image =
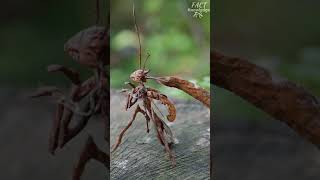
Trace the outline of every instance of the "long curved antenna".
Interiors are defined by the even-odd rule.
[[[137,25],[135,13],[135,9],[134,2],[133,0],[133,15],[135,27],[137,34],[139,42],[139,69],[141,69],[141,51],[142,47],[141,49],[141,43],[140,38],[139,29]]]
[[[147,55],[145,62],[144,60],[143,70],[145,70],[145,66],[148,59],[149,59],[150,55],[148,52]]]

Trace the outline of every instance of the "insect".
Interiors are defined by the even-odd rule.
[[[119,146],[125,133],[130,127],[136,118],[137,114],[140,113],[143,115],[146,121],[146,131],[148,134],[150,130],[149,126],[150,120],[154,125],[155,129],[159,142],[164,146],[166,151],[168,154],[173,166],[177,165],[176,164],[174,154],[171,149],[171,145],[174,143],[174,139],[173,134],[169,126],[165,122],[158,114],[158,111],[163,116],[160,110],[156,105],[154,101],[158,101],[164,105],[165,105],[168,111],[168,115],[166,117],[167,121],[173,122],[176,118],[176,109],[173,103],[169,100],[167,96],[155,89],[145,85],[147,79],[158,79],[155,77],[149,76],[150,71],[145,68],[146,63],[150,56],[148,53],[142,68],[142,58],[141,51],[142,51],[140,38],[139,29],[137,25],[135,14],[135,9],[133,4],[133,15],[135,27],[139,42],[139,69],[133,72],[130,76],[130,78],[136,85],[130,82],[124,83],[131,86],[132,90],[126,89],[121,92],[127,93],[127,100],[125,109],[127,110],[136,105],[132,118],[128,123],[126,127],[121,131],[115,143],[112,148],[112,154]]]
[[[84,129],[93,116],[98,116],[103,121],[105,132],[105,139],[109,146],[109,102],[108,75],[105,68],[108,59],[109,41],[109,36],[108,29],[104,27],[96,25],[83,30],[72,37],[65,43],[64,48],[65,52],[71,56],[74,61],[92,70],[94,75],[83,81],[80,78],[79,72],[71,68],[66,67],[62,65],[48,65],[48,72],[62,72],[71,82],[71,86],[68,93],[64,93],[61,89],[54,87],[42,87],[30,97],[35,98],[45,96],[51,97],[57,105],[57,107],[49,140],[49,152],[54,155],[57,149],[61,149]],[[106,168],[110,169],[109,147],[106,152],[100,150],[95,143],[90,134],[82,151],[79,159],[73,171],[73,180],[80,180],[82,174],[88,161],[92,159],[102,163]],[[97,11],[99,9],[97,0]]]

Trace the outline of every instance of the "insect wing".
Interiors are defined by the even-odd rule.
[[[167,141],[170,145],[170,143],[175,143],[174,138],[174,136],[169,126],[162,120],[161,120],[163,124],[165,135],[165,137]]]
[[[157,115],[156,115],[161,122],[164,128],[165,136],[166,139],[168,143],[174,143],[175,141],[174,142],[174,137],[172,132],[169,126]],[[162,115],[161,111],[156,104],[152,101],[151,101],[153,105],[161,115],[164,119],[165,118],[163,114]],[[153,112],[157,114],[155,111]]]

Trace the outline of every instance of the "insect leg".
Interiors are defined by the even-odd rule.
[[[71,80],[72,83],[78,85],[81,83],[79,74],[76,70],[66,67],[62,65],[51,65],[47,67],[49,73],[50,72],[56,72],[60,71],[61,72],[70,80]]]
[[[105,152],[104,152],[99,149],[93,140],[94,139],[90,136],[89,136],[86,142],[85,146],[80,155],[79,161],[78,162],[73,170],[73,174],[72,179],[75,180],[80,180],[81,176],[82,175],[86,165],[89,160],[93,159],[104,164],[106,168],[110,169],[110,164],[109,166],[110,158]]]
[[[126,107],[126,110],[132,107],[138,100],[138,98],[132,95],[132,94],[131,92],[128,96]]]
[[[122,139],[123,136],[128,129],[129,129],[136,117],[136,116],[138,113],[139,112],[143,114],[145,113],[143,113],[144,111],[139,107],[141,106],[137,105],[137,108],[136,108],[132,118],[127,125],[121,132],[118,137],[116,141],[116,143],[117,144],[113,145],[111,153],[115,151],[121,143]]]
[[[58,145],[58,141],[60,128],[61,121],[63,110],[64,110],[64,106],[62,104],[58,104],[57,107],[53,123],[53,126],[50,133],[49,138],[49,151],[53,156],[55,153],[55,151]]]
[[[64,108],[63,113],[61,120],[60,130],[59,133],[59,139],[58,144],[60,148],[62,148],[66,142],[66,138],[68,133],[68,126],[72,118],[73,114],[73,113],[70,109],[66,108]]]
[[[146,113],[145,111],[146,124],[147,126],[147,133],[151,132],[150,131],[149,126],[150,118]]]
[[[62,91],[56,87],[52,87],[48,86],[50,87],[44,87],[40,88],[35,92],[30,95],[30,98],[36,98],[40,97],[47,96],[59,99],[64,98],[64,96]]]
[[[132,83],[130,82],[125,82],[126,85],[129,85],[133,88],[137,87]]]
[[[164,146],[165,146],[164,140],[162,139],[160,133],[158,129],[159,128],[163,129],[162,121],[161,120],[154,111],[153,109],[152,112],[152,117],[155,124],[155,128],[157,133],[157,137],[160,143]]]
[[[87,125],[88,121],[91,117],[92,116],[94,111],[97,104],[97,103],[94,96],[97,93],[96,84],[91,84],[93,85],[89,85],[86,89],[86,95],[88,94],[90,95],[89,100],[85,105],[80,111],[81,112],[89,112],[89,114],[84,116],[83,115],[79,117],[80,119],[78,120],[76,125],[70,128],[69,129],[69,125],[71,121],[74,117],[75,112],[69,109],[65,108],[65,114],[63,115],[61,127],[62,131],[60,133],[59,140],[59,144],[60,148],[61,148],[74,137],[78,134],[79,134],[81,130],[83,130],[86,125]],[[77,97],[80,99],[75,99],[75,98],[81,90],[82,86],[73,86],[73,88],[70,95],[71,99],[76,101],[80,101],[85,96],[81,96]],[[91,83],[94,79],[91,79],[91,78],[86,81],[87,83]]]
[[[47,96],[52,97],[56,99],[58,103],[53,122],[53,126],[50,132],[49,137],[49,152],[52,154],[54,154],[56,149],[58,146],[58,144],[59,134],[61,130],[60,126],[64,111],[64,106],[62,102],[65,97],[64,96],[62,92],[62,91],[55,87],[42,87],[44,88],[39,88],[36,92],[29,96],[32,98],[36,98],[44,96]]]
[[[108,92],[104,91],[103,91],[104,93],[102,94],[104,94],[101,99],[100,106],[101,110],[101,114],[104,124],[104,131],[105,129],[104,136],[105,139],[108,143],[108,151],[109,153],[110,132],[110,115],[109,111],[110,109],[110,105],[108,100],[110,99],[109,94]]]
[[[77,87],[79,88],[75,88],[72,98],[73,101],[79,101],[84,97],[90,93],[96,90],[97,88],[97,84],[96,80],[94,76],[91,77],[85,81],[79,86]]]
[[[157,128],[156,129],[157,133],[157,137],[160,143],[161,143],[164,147],[165,145],[163,141]]]
[[[157,132],[157,136],[162,145],[166,146],[165,147],[165,149],[168,154],[171,161],[172,161],[172,164],[175,168],[176,163],[175,158],[170,148],[169,144],[166,139],[164,133],[164,125],[162,121],[152,109],[153,117],[154,119]]]
[[[90,119],[91,115],[87,116],[80,116],[80,118],[75,126],[71,128],[69,128],[69,125],[74,116],[74,112],[67,108],[64,108],[64,112],[62,117],[62,121],[59,134],[59,147],[61,148],[74,137],[86,126],[89,119]],[[90,103],[88,102],[84,108],[83,110],[84,112],[88,111],[90,107]]]
[[[168,142],[165,139],[163,129],[162,127],[157,127],[158,134],[161,140],[164,144],[166,152],[168,153],[169,157],[172,162],[172,164],[175,168],[176,163],[175,158],[171,150],[170,149]]]
[[[129,105],[131,101],[132,97],[132,93],[131,92],[127,94],[127,97],[126,108],[125,107],[126,111],[129,107]]]
[[[147,110],[144,104],[144,108],[143,112],[145,113],[143,113],[145,117],[146,121],[147,131],[148,134],[150,131],[149,127],[150,117],[147,112]]]

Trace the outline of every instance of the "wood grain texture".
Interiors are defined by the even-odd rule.
[[[174,101],[177,109],[177,120],[173,123],[168,123],[174,134],[177,139],[177,144],[173,145],[173,150],[176,157],[177,165],[174,169],[163,147],[158,141],[152,125],[150,134],[146,134],[146,121],[140,113],[136,120],[124,136],[122,144],[119,147],[111,156],[111,179],[209,179],[210,127],[210,113],[206,107],[199,103],[194,101],[190,102],[178,102]],[[125,126],[132,116],[132,110],[124,111],[125,97],[111,92],[111,127],[111,145],[114,144],[115,140],[121,129]]]

